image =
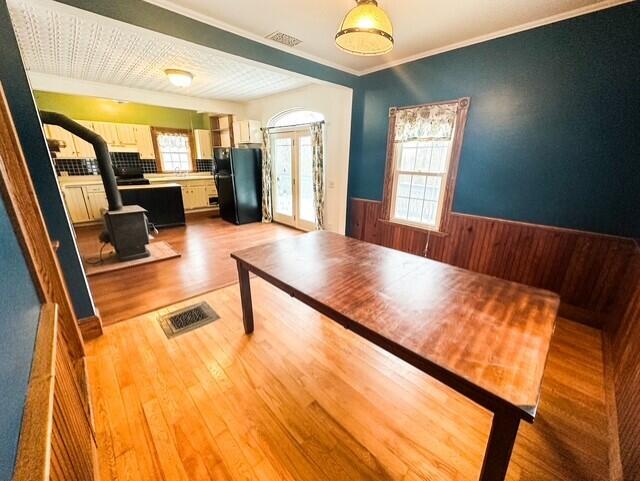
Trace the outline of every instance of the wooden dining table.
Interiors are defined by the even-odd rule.
[[[535,419],[546,361],[555,324],[559,302],[558,296],[550,292],[467,270],[325,231],[317,231],[231,253],[238,267],[244,329],[248,335],[254,331],[249,272],[253,273],[362,337],[400,358],[493,413],[492,424],[479,477],[480,481],[502,481],[505,477],[521,419],[531,423]]]

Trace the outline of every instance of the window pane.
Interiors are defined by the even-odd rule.
[[[425,191],[426,177],[419,175],[412,176],[411,191],[410,197],[414,199],[423,199],[424,197]]]
[[[409,202],[409,199],[404,197],[399,197],[396,199],[395,212],[395,217],[401,219],[407,219]]]
[[[397,196],[406,197],[410,197],[411,183],[411,175],[400,174],[398,180]]]
[[[405,171],[410,171],[414,170],[415,161],[416,157],[416,149],[405,146],[403,146],[402,151],[400,170]]]
[[[275,187],[275,209],[276,213],[288,216],[293,216],[292,167],[292,138],[280,138],[275,140],[274,144],[275,150],[274,160],[276,189]]]
[[[316,218],[314,204],[313,179],[313,166],[312,145],[310,136],[305,136],[300,138],[299,156],[300,158],[299,162],[300,178],[299,192],[300,204],[300,218],[309,222],[315,223]]]
[[[448,142],[435,142],[434,144],[429,170],[431,172],[444,173],[446,164],[446,157],[448,149]]]
[[[431,225],[435,225],[436,221],[437,207],[437,203],[435,202],[425,201],[422,213],[422,217],[421,221],[426,224]]]
[[[431,148],[424,145],[418,148],[415,167],[415,171],[422,172],[426,172],[429,167],[429,163],[431,152]]]
[[[441,184],[442,178],[435,176],[428,176],[426,179],[426,186],[425,199],[432,201],[438,201],[440,197]]]
[[[408,219],[409,221],[420,222],[421,218],[423,202],[421,199],[409,199]]]
[[[189,145],[189,137],[185,134],[160,134],[157,138],[157,142],[160,152],[161,160],[164,170],[171,171],[187,171],[191,170],[191,155]]]

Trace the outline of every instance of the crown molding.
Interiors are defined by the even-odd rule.
[[[221,100],[217,100],[141,89],[106,83],[89,81],[31,71],[27,72],[32,90],[37,90],[49,92],[96,97],[165,107],[178,108],[203,112],[239,115],[245,115],[245,104]]]
[[[240,28],[235,27],[212,17],[189,8],[178,5],[170,0],[143,0],[146,2],[186,17],[190,18],[248,39],[308,60],[329,67],[357,76],[361,75],[360,71],[341,64],[338,64],[317,56],[303,52],[255,34]]]
[[[388,62],[378,66],[358,71],[357,75],[362,76],[432,56],[491,40],[550,24],[576,17],[591,13],[634,1],[635,0],[605,0],[597,3],[544,18],[476,37],[463,41],[437,48],[425,51],[400,59]]]
[[[220,21],[208,15],[203,14],[191,9],[176,5],[172,0],[143,0],[149,3],[224,30],[303,58],[330,67],[358,76],[362,76],[407,63],[490,40],[506,36],[561,21],[591,13],[634,1],[635,0],[605,0],[583,7],[486,34],[468,39],[463,41],[424,51],[400,59],[387,62],[371,68],[358,70],[339,64],[334,63],[325,59],[284,46],[255,34]]]

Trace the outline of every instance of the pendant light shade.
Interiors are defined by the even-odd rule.
[[[184,70],[174,69],[166,69],[165,73],[172,84],[178,87],[188,87],[192,84],[193,76],[190,72]]]
[[[378,6],[376,0],[356,0],[357,6],[347,13],[335,38],[338,47],[347,52],[358,55],[368,56],[386,54],[393,49],[393,28],[390,20],[386,13]]]

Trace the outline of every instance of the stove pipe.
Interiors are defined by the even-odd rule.
[[[122,210],[123,206],[121,196],[118,190],[116,181],[107,144],[101,136],[64,115],[56,112],[45,111],[39,110],[40,118],[44,124],[57,125],[86,141],[93,146],[97,160],[101,177],[108,203],[109,211],[117,211]]]

